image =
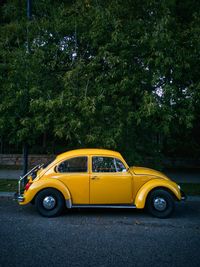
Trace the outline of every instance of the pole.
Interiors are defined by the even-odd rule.
[[[28,171],[28,144],[25,142],[23,145],[23,175],[25,175]],[[32,18],[32,0],[27,0],[27,18],[29,22]],[[28,29],[28,24],[27,27],[27,40],[28,54],[29,52],[29,46]],[[26,182],[24,179],[24,184],[26,184]]]
[[[27,0],[27,16],[28,20],[31,20],[32,18],[32,0]]]
[[[28,171],[28,145],[25,143],[23,146],[23,177]]]

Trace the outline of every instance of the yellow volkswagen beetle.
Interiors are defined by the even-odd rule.
[[[44,216],[51,217],[59,215],[66,206],[68,209],[85,207],[90,208],[134,208],[141,209],[146,208],[152,215],[160,218],[164,218],[170,216],[174,209],[174,202],[186,198],[179,186],[162,173],[151,169],[140,167],[129,167],[119,152],[101,149],[81,149],[74,150],[58,155],[54,161],[47,165],[39,165],[34,168],[24,176],[20,178],[18,185],[18,190],[16,197],[20,205],[24,205],[30,203],[34,203],[39,213]],[[22,183],[24,179],[29,180],[23,189]]]

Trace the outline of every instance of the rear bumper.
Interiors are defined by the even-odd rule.
[[[23,194],[19,194],[17,191],[14,195],[14,200],[18,201],[19,203],[24,202],[24,198]]]

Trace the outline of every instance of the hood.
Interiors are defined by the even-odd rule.
[[[161,172],[157,171],[153,169],[143,167],[139,167],[133,166],[129,168],[132,173],[133,171],[133,174],[138,175],[144,175],[153,176],[158,178],[162,178],[166,180],[170,180],[166,175]]]

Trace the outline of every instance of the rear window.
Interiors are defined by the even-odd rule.
[[[58,172],[63,173],[74,173],[87,172],[87,169],[88,161],[87,157],[76,157],[63,161],[58,167]]]
[[[55,158],[43,164],[42,168],[44,169],[50,165],[55,159]]]

